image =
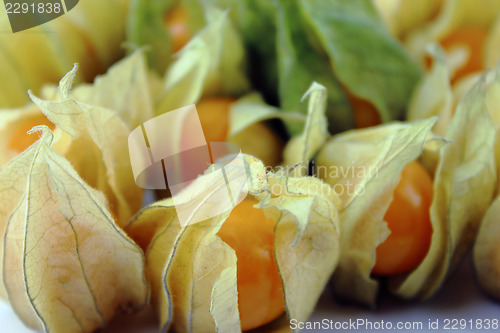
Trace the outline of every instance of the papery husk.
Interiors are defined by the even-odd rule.
[[[123,56],[122,43],[125,39],[125,24],[129,1],[125,0],[106,1],[96,0],[86,0],[79,2],[75,8],[62,16],[49,22],[25,31],[10,33],[9,19],[5,11],[0,11],[0,28],[4,33],[0,39],[0,58],[2,65],[0,69],[0,75],[3,79],[0,91],[0,108],[9,108],[20,107],[29,102],[29,98],[26,94],[26,90],[31,89],[38,95],[43,85],[50,83],[56,83],[72,66],[74,62],[79,62],[83,70],[78,80],[91,82],[96,75],[103,73],[110,65]]]
[[[498,54],[500,53],[500,15],[498,15],[495,21],[490,28],[488,36],[485,42],[484,56],[485,62],[485,68],[495,68],[499,60]]]
[[[316,158],[315,173],[318,177],[325,180],[341,198],[340,220],[341,224],[341,255],[339,264],[333,276],[332,283],[336,294],[340,297],[371,306],[375,305],[378,289],[378,281],[370,276],[375,263],[375,251],[377,246],[383,242],[390,233],[383,219],[393,197],[393,191],[398,183],[402,172],[405,166],[419,157],[425,145],[439,139],[429,131],[436,122],[436,118],[405,123],[394,123],[367,129],[353,130],[332,137],[325,145]]]
[[[231,138],[241,133],[247,128],[253,124],[264,121],[277,118],[287,122],[294,122],[300,124],[305,123],[306,117],[300,113],[284,112],[279,108],[266,104],[258,93],[254,92],[245,95],[238,99],[231,107],[228,138]]]
[[[106,325],[117,312],[130,312],[139,310],[147,303],[149,292],[145,276],[144,256],[141,250],[115,223],[107,207],[107,203],[102,193],[91,188],[82,180],[66,159],[54,152],[50,146],[53,138],[51,131],[45,125],[34,129],[42,131],[40,139],[26,150],[0,169],[0,181],[3,185],[0,191],[1,202],[0,211],[0,296],[9,302],[18,316],[26,325],[46,332],[53,331],[91,332]]]
[[[78,100],[89,104],[96,105],[110,109],[116,112],[129,128],[134,128],[146,121],[154,117],[154,101],[158,96],[159,92],[154,88],[158,83],[159,77],[147,69],[145,58],[145,50],[140,49],[122,59],[109,68],[106,73],[100,76],[96,77],[93,84],[85,84],[77,86],[72,92],[73,96]],[[83,69],[79,66],[80,71]]]
[[[433,65],[431,71],[424,76],[417,86],[413,93],[408,106],[407,119],[409,121],[437,116],[439,118],[433,128],[433,132],[443,137],[452,117],[454,109],[454,101],[450,81],[450,71],[447,64],[444,52],[437,44],[433,44],[428,47],[428,53],[433,59]]]
[[[308,107],[308,113],[302,133],[292,138],[287,145],[284,152],[284,159],[283,164],[286,166],[294,166],[293,175],[299,176],[303,176],[307,175],[308,167],[309,162],[322,146],[329,136],[327,119],[325,115],[327,104],[327,93],[326,88],[314,81],[303,97],[302,101],[309,96]]]
[[[483,119],[481,123],[486,124],[484,135],[488,136],[491,144],[491,122],[496,129],[494,148],[497,182],[498,183],[498,175],[500,171],[500,141],[499,137],[500,119],[499,99],[500,83],[497,70],[484,74],[482,78],[477,74],[471,75],[461,80],[454,85],[452,97],[453,104],[457,104],[457,101],[465,98],[471,89],[475,89],[479,99],[485,99],[485,105],[481,106],[487,108],[491,121],[488,121],[483,111],[480,112]],[[497,199],[489,208],[482,221],[474,247],[474,263],[480,285],[490,294],[495,297],[499,297],[498,288],[498,274],[495,266],[497,255],[497,248],[495,240],[498,235],[496,231],[495,213],[498,206],[498,199]],[[450,92],[446,89],[439,89],[439,86],[431,87],[429,84],[426,89],[436,91],[425,96],[427,100],[440,99],[445,95],[448,96]],[[418,103],[413,104],[414,107],[410,106],[410,110],[414,109],[416,111],[410,114],[415,118],[419,118],[431,110],[423,106],[423,95],[422,93],[420,107],[416,107]],[[482,202],[480,207],[484,212],[484,205],[489,202],[488,197],[491,192],[491,184],[487,191],[480,196]],[[482,93],[478,92],[478,83],[481,80],[485,81],[481,84],[486,85],[486,95],[481,97]],[[432,156],[437,165],[438,159],[444,158],[437,153]],[[469,232],[473,236],[477,222],[473,222],[473,226]],[[445,82],[447,76],[442,73],[441,82]],[[471,124],[475,124],[477,120],[471,118]],[[447,126],[446,122],[443,122],[443,129]],[[497,184],[496,191],[498,195],[498,185]],[[481,127],[477,127],[479,132]],[[493,178],[490,182],[494,183]],[[439,60],[436,65],[440,64]],[[426,83],[423,81],[422,86]]]
[[[500,205],[499,187],[500,179],[497,178],[496,197],[487,211],[482,221],[474,244],[473,253],[473,261],[478,283],[487,294],[496,299],[500,299],[500,272],[499,267],[500,249],[498,243],[498,238],[500,234],[498,219],[498,212]],[[500,84],[499,67],[488,75],[486,101],[488,110],[492,119],[496,129],[495,146],[494,145],[497,177],[500,171],[500,109],[499,105],[500,99]]]
[[[375,260],[375,248],[387,236],[382,220],[391,200],[393,190],[397,183],[401,171],[407,163],[417,158],[423,150],[425,155],[428,151],[424,146],[434,149],[446,142],[438,151],[437,167],[434,176],[433,200],[430,210],[433,232],[429,251],[419,266],[409,273],[389,278],[389,289],[400,297],[423,299],[431,297],[455,269],[470,247],[478,228],[478,224],[490,202],[496,185],[496,174],[493,147],[495,136],[494,126],[486,108],[484,82],[479,82],[461,101],[446,131],[444,139],[438,139],[429,132],[436,120],[428,119],[416,120],[406,124],[395,124],[372,129],[351,131],[333,138],[318,156],[317,161],[320,166],[349,167],[363,165],[368,172],[347,174],[347,176],[328,177],[327,181],[334,186],[341,184],[343,208],[341,212],[342,241],[342,254],[339,266],[334,275],[333,282],[339,296],[374,306],[378,284],[370,276]],[[392,138],[399,152],[393,159],[387,152],[388,138]],[[348,181],[354,195],[345,194]],[[387,166],[373,162],[379,160],[395,164]],[[417,139],[409,146],[407,139],[413,136]],[[397,127],[407,129],[395,135]],[[356,191],[358,184],[365,185]],[[370,190],[371,183],[377,185]]]
[[[379,11],[389,30],[398,38],[403,38],[410,31],[423,25],[434,17],[442,5],[443,0],[423,0],[419,1],[407,0],[374,0],[373,2]]]
[[[474,244],[473,253],[473,260],[474,268],[476,273],[477,281],[483,290],[490,296],[497,300],[500,300],[500,248],[498,240],[500,233],[500,223],[498,223],[498,217],[500,213],[500,196],[497,196],[487,211],[482,221]]]
[[[429,252],[420,265],[408,274],[393,278],[390,282],[390,289],[400,297],[424,299],[431,297],[454,271],[471,246],[482,218],[492,199],[497,181],[494,150],[495,136],[495,127],[486,108],[485,79],[481,79],[461,100],[446,132],[445,139],[451,141],[440,150],[438,164],[434,177],[433,199],[430,210],[433,231]]]
[[[181,228],[175,210],[172,199],[165,199],[143,209],[126,228],[127,232],[143,246],[147,248],[146,255],[148,275],[152,290],[152,301],[159,315],[162,332],[172,328],[179,332],[196,331],[239,332],[240,328],[238,309],[236,271],[237,259],[233,250],[216,235],[222,225],[229,215],[230,211],[204,221]],[[267,173],[262,162],[251,156],[244,155],[247,170],[249,194],[260,201],[256,208],[263,209],[267,216],[276,221],[275,234],[275,256],[282,280],[288,317],[303,321],[308,318],[337,263],[339,252],[338,215],[337,211],[338,199],[329,187],[317,179],[306,177],[295,178]],[[214,193],[221,186],[226,187],[225,181],[215,185],[200,177],[185,189],[185,197],[193,197],[188,193],[201,193],[203,200],[198,206],[196,214],[210,214],[210,200],[216,200]],[[288,322],[279,321],[283,328],[289,327]],[[231,170],[227,178],[231,182]]]
[[[450,69],[444,52],[438,44],[432,44],[428,46],[428,54],[433,58],[433,65],[430,72],[426,73],[415,89],[409,102],[406,120],[411,121],[437,116],[438,118],[432,130],[436,134],[443,137],[450,122],[456,107],[457,102],[452,91],[450,80]],[[424,149],[425,153],[421,156],[420,161],[431,174],[434,174],[437,167],[439,156],[439,148],[428,145]]]
[[[11,147],[12,144],[16,144],[16,142],[27,138],[25,137],[19,138],[15,142],[13,136],[15,136],[22,133],[22,131],[26,130],[25,136],[28,136],[27,131],[34,125],[39,125],[43,124],[50,125],[48,120],[36,105],[32,104],[29,104],[24,107],[17,109],[4,109],[0,110],[0,167],[19,154],[18,150]]]
[[[453,91],[455,100],[461,99],[473,88],[475,84],[482,79],[485,80],[486,88],[486,106],[493,123],[496,128],[495,148],[496,174],[500,175],[500,137],[499,133],[500,127],[500,86],[499,67],[495,68],[497,69],[486,72],[482,75],[479,74],[471,75],[465,79],[458,82],[454,87]],[[496,191],[497,196],[499,190],[498,185],[500,185],[500,179],[497,175],[497,181],[498,183]]]
[[[491,118],[496,129],[495,144],[494,146],[498,185],[497,184],[496,194],[499,195],[500,183],[500,177],[498,177],[500,174],[500,67],[497,67],[495,71],[493,71],[486,76],[487,80],[486,104]]]
[[[92,186],[104,192],[110,203],[111,207],[120,224],[125,224],[140,209],[142,201],[142,190],[136,185],[132,172],[128,150],[128,136],[133,128],[153,117],[153,100],[148,83],[150,79],[142,52],[138,51],[113,66],[106,75],[97,78],[94,84],[79,86],[70,93],[71,86],[77,71],[77,65],[61,80],[54,100],[43,100],[30,93],[34,103],[57,127],[59,132],[53,148],[71,161],[81,176]]]
[[[260,122],[270,119],[277,118],[294,123],[303,121],[303,117],[293,113],[289,115],[284,114],[278,109],[264,103],[259,94],[250,91],[250,84],[246,76],[246,58],[242,40],[238,32],[229,18],[229,10],[223,11],[216,8],[207,3],[203,6],[203,11],[206,17],[207,24],[195,34],[192,38],[174,57],[164,77],[163,89],[156,103],[155,114],[159,115],[198,102],[206,97],[230,97],[239,98],[231,107],[227,140],[238,144],[244,153],[251,154],[263,160],[267,165],[274,166],[280,162],[283,145],[279,136]],[[263,150],[265,144],[269,145]]]
[[[445,0],[436,18],[435,18],[427,24],[410,32],[404,42],[416,57],[423,60],[425,53],[426,46],[432,42],[436,42],[445,38],[460,26],[474,26],[484,28],[488,33],[484,48],[485,56],[483,60],[484,68],[491,66],[495,66],[498,59],[498,52],[500,49],[499,31],[500,17],[500,2],[496,1],[482,0]],[[447,54],[447,61],[452,64],[455,69],[466,61],[468,58],[463,56],[463,51],[459,49]]]
[[[275,120],[279,119],[288,124],[302,125],[306,118],[302,114],[291,112],[283,112],[282,109],[266,104],[258,93],[252,92],[243,96],[234,102],[230,107],[229,131],[228,131],[227,140],[236,144],[240,147],[242,152],[256,157],[262,160],[266,166],[272,167],[278,165],[282,160],[284,144],[279,136],[263,122],[273,119]]]
[[[169,67],[165,75],[163,92],[158,101],[156,111],[157,115],[197,102],[203,96],[239,96],[248,91],[250,87],[245,74],[245,54],[241,39],[228,16],[228,12],[208,6],[206,8],[207,24],[203,29],[199,30],[180,52],[176,54],[176,58]],[[232,52],[227,52],[228,48]]]

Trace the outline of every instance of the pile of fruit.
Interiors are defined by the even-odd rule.
[[[65,15],[31,30],[0,36],[0,176],[0,294],[26,325],[47,332],[91,332],[106,326],[117,313],[131,314],[153,307],[162,332],[236,332],[257,329],[263,332],[290,330],[290,320],[306,322],[327,284],[332,287],[336,298],[375,308],[380,289],[404,299],[425,300],[435,295],[468,253],[472,254],[478,284],[492,297],[500,300],[500,198],[499,194],[500,138],[500,1],[472,0],[85,0]],[[206,142],[231,142],[240,146],[247,177],[244,191],[233,193],[241,202],[214,217],[219,192],[234,180],[230,171],[220,185],[203,177],[222,165],[218,160],[177,194],[140,188],[134,173],[128,135],[152,119],[194,103]],[[178,117],[173,130],[165,130],[160,141],[145,142],[156,159],[154,146],[184,151],[192,138],[187,118]],[[180,223],[177,206],[189,207],[192,223]],[[0,13],[0,27],[8,29],[8,15]]]

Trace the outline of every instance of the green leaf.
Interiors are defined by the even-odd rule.
[[[328,120],[332,133],[352,128],[354,124],[351,110],[342,86],[332,71],[328,58],[316,50],[317,46],[311,39],[312,32],[304,18],[296,1],[280,1],[277,24],[277,54],[278,64],[280,105],[284,110],[297,111],[307,114],[307,105],[301,102],[300,96],[307,90],[313,81],[317,82],[325,86],[328,92]],[[298,126],[288,126],[292,135],[301,133],[302,128]]]
[[[336,76],[339,80],[351,93],[372,103],[380,113],[383,121],[401,118],[413,89],[421,75],[421,70],[409,56],[403,47],[388,32],[372,4],[370,0],[349,1],[297,0],[308,23],[313,29],[328,54]]]
[[[252,84],[263,96],[266,102],[277,106],[279,102],[278,93],[278,78],[276,40],[276,16],[277,14],[275,1],[263,0],[210,0],[210,1],[221,8],[230,8],[230,17],[238,29],[244,42],[245,50],[248,57],[249,71],[248,69],[247,74]]]
[[[163,25],[163,18],[166,11],[170,6],[172,1],[154,0],[132,0],[126,28],[127,41],[131,43],[136,47],[147,46],[147,53],[149,66],[154,69],[160,74],[164,73],[170,58],[171,49],[169,37]]]

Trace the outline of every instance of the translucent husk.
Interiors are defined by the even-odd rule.
[[[305,121],[305,117],[301,114],[292,112],[284,112],[280,109],[266,104],[258,93],[250,93],[240,98],[231,106],[229,126],[228,141],[238,144],[241,148],[242,152],[260,158],[266,166],[276,166],[281,162],[283,153],[283,144],[276,134],[266,126],[263,122],[271,119],[280,119],[289,124],[293,123],[300,125]]]
[[[128,135],[134,127],[151,118],[153,113],[153,97],[148,84],[152,80],[146,68],[142,53],[138,51],[110,68],[107,74],[96,79],[94,85],[81,85],[70,92],[72,83],[77,71],[77,65],[61,80],[58,88],[45,88],[43,97],[39,98],[30,92],[34,104],[18,110],[1,112],[8,117],[6,124],[0,131],[0,136],[4,142],[11,140],[10,135],[17,126],[21,126],[28,116],[47,118],[56,125],[54,149],[71,161],[79,175],[93,187],[104,192],[110,203],[111,209],[121,224],[125,224],[140,208],[142,201],[142,190],[136,186],[132,173],[128,151]],[[8,151],[1,157],[6,160],[16,154]]]
[[[497,265],[500,251],[497,245],[498,233],[498,226],[496,215],[499,206],[498,191],[498,176],[500,169],[500,143],[498,134],[500,121],[499,97],[500,87],[498,72],[498,68],[483,75],[472,75],[456,84],[451,92],[447,83],[448,77],[445,69],[445,65],[437,53],[435,67],[426,79],[422,81],[419,88],[415,94],[409,109],[409,119],[416,119],[421,118],[428,114],[444,115],[440,131],[444,133],[450,121],[446,115],[450,114],[449,110],[454,110],[453,104],[465,97],[471,89],[475,89],[478,100],[485,99],[485,105],[495,129],[495,139],[494,148],[497,182],[495,189],[497,197],[488,209],[481,222],[477,237],[475,241],[473,255],[478,281],[484,290],[494,297],[500,298],[499,272]],[[480,96],[484,93],[478,93],[477,88],[481,84],[486,86],[485,96]],[[431,158],[436,168],[439,154],[433,153]],[[439,101],[444,99],[447,103],[434,103],[437,107],[431,107],[433,100]],[[482,199],[482,207],[489,202],[487,194]],[[487,130],[484,134],[491,137],[491,130]],[[432,93],[439,90],[440,94]],[[495,182],[491,179],[490,186]],[[475,234],[472,228],[471,235]],[[442,70],[437,70],[438,65]],[[475,123],[476,119],[470,122]]]
[[[354,130],[332,137],[317,156],[315,169],[316,175],[331,185],[342,201],[342,207],[340,212],[342,253],[338,267],[333,277],[332,283],[338,297],[354,300],[371,306],[375,305],[378,288],[378,281],[370,276],[375,262],[375,249],[390,233],[383,219],[392,199],[392,193],[398,182],[403,168],[409,163],[419,157],[425,145],[437,139],[430,131],[436,120],[431,119],[405,123],[395,123],[362,130]]]
[[[146,252],[148,275],[152,290],[152,302],[157,311],[163,332],[171,327],[180,332],[195,330],[212,331],[240,331],[236,279],[237,259],[233,250],[216,235],[222,225],[229,215],[230,211],[201,222],[181,227],[177,217],[175,205],[183,204],[171,197],[155,203],[141,210],[125,229]],[[338,210],[339,200],[329,186],[315,178],[298,176],[294,177],[283,168],[276,173],[268,172],[261,161],[249,155],[244,155],[249,195],[260,201],[256,208],[263,209],[266,216],[276,221],[275,234],[275,256],[282,280],[288,317],[301,321],[307,319],[334,269],[339,255]],[[218,190],[226,187],[226,183],[215,184],[200,176],[181,193],[180,197],[188,198],[195,211],[193,215],[210,215],[213,200],[217,200]],[[232,114],[237,117],[259,119],[274,115],[275,110],[262,105],[257,107],[257,115],[247,112],[258,97],[250,95],[234,106],[243,111]],[[317,101],[324,97],[324,90],[313,85],[309,92],[311,110],[325,106]],[[282,317],[263,330],[288,330],[289,324]],[[226,172],[229,183],[232,175],[230,168]]]
[[[0,91],[0,108],[9,108],[20,107],[29,102],[29,98],[26,94],[26,90],[31,89],[38,94],[43,85],[50,83],[56,83],[72,66],[74,62],[79,62],[83,70],[79,80],[91,82],[96,75],[104,73],[106,69],[124,54],[121,45],[125,39],[125,24],[129,1],[125,0],[108,1],[94,0],[79,1],[75,8],[59,18],[28,30],[10,34],[9,18],[4,10],[0,14],[0,27],[5,33],[0,40],[0,58],[2,65],[0,69],[0,77],[3,78]]]
[[[433,59],[433,66],[429,73],[427,73],[419,83],[413,93],[408,106],[407,116],[407,120],[411,121],[419,119],[423,119],[435,116],[439,117],[433,128],[433,132],[443,137],[453,115],[454,108],[456,107],[450,84],[450,72],[446,61],[446,57],[443,50],[436,44],[431,44],[428,48],[428,52]]]
[[[19,145],[19,139],[16,140],[14,137],[19,134],[25,134],[21,132],[23,131],[31,129],[32,124],[41,125],[46,119],[46,118],[37,106],[33,104],[28,104],[27,106],[17,109],[12,110],[10,109],[4,109],[0,110],[0,166],[2,166],[17,155],[19,154],[19,149],[14,149],[13,145]]]
[[[419,266],[409,273],[391,278],[389,284],[391,291],[402,297],[425,299],[433,295],[456,267],[471,245],[481,219],[492,198],[497,180],[493,148],[495,137],[495,129],[487,110],[483,80],[480,81],[461,100],[454,115],[445,131],[444,139],[437,139],[430,131],[436,122],[436,118],[417,120],[412,122],[391,124],[364,130],[355,130],[335,136],[327,143],[317,158],[318,171],[320,166],[335,167],[336,173],[319,176],[332,185],[343,201],[340,213],[342,242],[342,254],[338,268],[334,274],[333,283],[339,295],[370,305],[375,305],[378,282],[369,275],[375,263],[375,249],[388,235],[383,218],[392,198],[392,192],[399,179],[401,171],[409,162],[416,159],[423,153],[423,158],[432,151],[436,152],[436,168],[430,170],[434,180],[433,199],[430,211],[433,230],[429,252]]]
[[[66,159],[50,148],[54,136],[45,125],[34,129],[42,132],[39,140],[0,169],[0,196],[2,204],[0,208],[0,296],[9,302],[20,319],[28,326],[48,332],[68,331],[77,332],[91,332],[106,325],[117,312],[130,312],[140,310],[148,301],[149,290],[145,277],[145,265],[142,251],[115,223],[102,193],[91,188],[84,182]]]
[[[230,212],[181,228],[175,210],[172,199],[165,199],[143,209],[126,228],[127,232],[145,248],[149,279],[152,290],[152,301],[158,313],[162,332],[171,327],[180,332],[201,330],[208,331],[234,332],[240,330],[236,284],[236,257],[234,251],[216,235]],[[265,214],[276,222],[275,233],[275,256],[282,280],[288,317],[302,321],[308,318],[337,263],[339,252],[338,215],[337,211],[338,199],[328,186],[315,178],[303,177],[297,178],[267,173],[262,162],[248,155],[244,155],[248,176],[249,194],[260,201],[256,208],[263,209]],[[199,214],[210,213],[210,201],[215,199],[213,185],[208,183],[202,177],[195,180],[185,191],[196,193],[205,188],[202,195],[204,199],[197,209]],[[227,176],[231,183],[231,172]]]
[[[193,37],[176,56],[165,73],[163,89],[156,108],[156,114],[161,114],[196,102],[203,96],[240,96],[249,90],[249,83],[245,75],[245,55],[242,42],[236,30],[229,19],[227,11],[221,11],[208,5],[205,12],[208,24],[196,33]],[[229,48],[232,52],[224,52]]]
[[[500,2],[465,0],[445,0],[436,17],[421,27],[417,27],[408,33],[408,35],[404,42],[417,58],[423,59],[427,45],[443,39],[452,33],[456,29],[460,27],[474,26],[486,29],[487,35],[484,47],[484,56],[483,60],[484,68],[495,66],[498,59],[498,53],[500,45],[499,33],[500,15]],[[458,48],[448,53],[446,58],[450,66],[453,68],[460,66],[468,58],[463,56],[469,52]],[[436,5],[435,3],[428,3],[424,5],[430,8]]]
[[[495,127],[486,107],[485,82],[483,78],[474,85],[459,103],[456,111],[446,131],[445,138],[451,142],[440,150],[438,164],[434,177],[434,193],[430,212],[433,230],[430,249],[425,259],[416,269],[406,276],[395,278],[391,283],[391,290],[401,296],[407,298],[415,297],[425,299],[434,294],[458,265],[471,246],[482,218],[493,197],[497,180],[494,151],[495,137]]]
[[[389,30],[396,36],[400,38],[404,36],[410,31],[423,25],[430,20],[431,20],[442,4],[444,0],[424,0],[420,1],[404,0],[374,0],[375,5],[379,11]]]
[[[474,245],[473,252],[474,265],[476,272],[477,280],[483,290],[495,299],[500,299],[500,272],[499,268],[500,250],[498,243],[500,232],[500,223],[498,223],[498,215],[500,204],[499,188],[497,182],[496,193],[496,198],[488,209],[481,223],[479,231]],[[496,129],[495,146],[496,171],[498,176],[500,169],[500,120],[499,95],[500,83],[499,70],[497,66],[497,69],[489,75],[486,98],[487,106]]]
[[[265,126],[262,122],[269,119],[277,118],[293,122],[302,122],[304,118],[296,114],[284,114],[274,107],[267,105],[257,93],[250,91],[250,84],[246,76],[246,58],[243,43],[239,34],[230,19],[228,10],[222,11],[207,4],[202,6],[207,23],[203,28],[196,32],[192,39],[173,57],[172,62],[167,70],[163,79],[163,86],[155,105],[155,114],[159,115],[187,105],[194,104],[207,97],[233,97],[238,99],[231,107],[227,140],[238,144],[244,153],[251,154],[261,159],[268,165],[276,165],[280,160],[283,144],[275,133]],[[263,149],[264,144],[268,146]]]

